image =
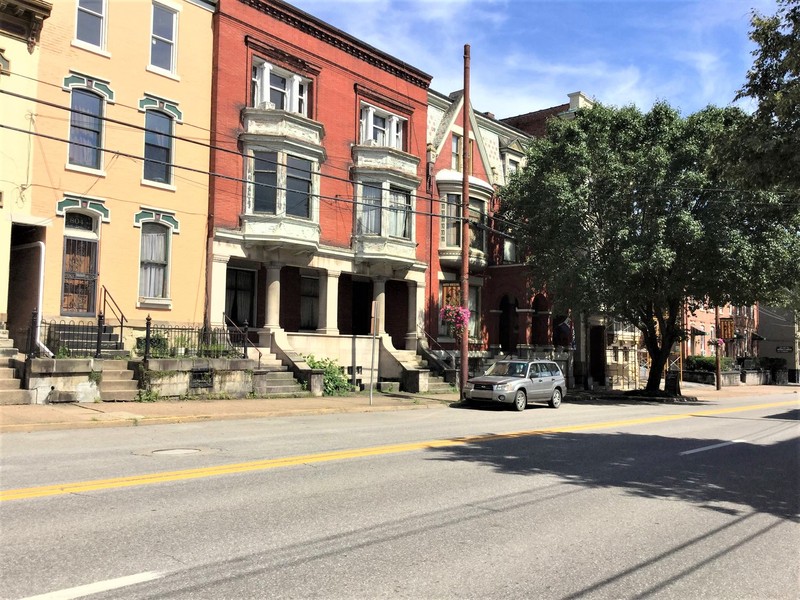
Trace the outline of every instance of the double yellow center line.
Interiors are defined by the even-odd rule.
[[[797,400],[777,402],[702,411],[676,415],[667,415],[575,425],[553,428],[528,430],[499,434],[489,434],[351,449],[245,462],[211,467],[173,471],[44,486],[4,490],[0,491],[0,502],[44,497],[187,480],[301,465],[359,458],[465,445],[495,440],[621,427],[672,421],[702,416],[709,416],[755,410],[797,405]]]

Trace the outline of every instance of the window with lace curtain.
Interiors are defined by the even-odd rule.
[[[103,100],[99,95],[85,89],[76,88],[71,90],[71,107],[68,164],[91,169],[101,169],[101,161]]]
[[[141,225],[141,236],[139,296],[145,298],[167,299],[169,295],[169,252],[170,228],[160,223],[149,222]]]

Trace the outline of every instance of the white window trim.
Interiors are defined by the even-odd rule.
[[[78,31],[78,17],[81,10],[78,0],[75,4],[75,15],[74,36],[70,45],[110,58],[112,54],[107,51],[108,0],[102,0],[101,31],[100,46],[82,40],[77,37]]]
[[[175,233],[174,229],[170,224],[159,221],[155,219],[146,219],[139,223],[140,232],[139,237],[139,246],[137,286],[137,300],[136,304],[137,308],[172,309],[171,284],[171,273],[173,265],[172,252]],[[143,228],[140,226],[146,223],[156,223],[166,228],[167,232],[167,254],[165,280],[166,293],[164,297],[155,297],[139,296],[138,292],[141,285],[142,243]]]
[[[468,284],[468,294],[471,296],[474,289],[476,309],[474,310],[470,309],[470,323],[468,324],[469,336],[469,340],[477,340],[480,335],[482,319],[481,312],[483,285],[474,282],[474,280]],[[439,281],[439,293],[438,328],[439,334],[437,339],[441,341],[455,341],[455,338],[449,335],[447,328],[441,318],[441,311],[443,299],[443,283],[453,283],[453,281]],[[472,329],[472,323],[474,323],[474,332]]]
[[[99,150],[100,154],[100,164],[99,168],[87,167],[83,165],[74,164],[70,162],[70,150],[72,130],[71,120],[68,121],[69,124],[66,148],[66,153],[65,170],[88,174],[97,177],[106,177],[105,164],[105,152],[104,148],[106,132],[104,119],[106,114],[106,107],[108,100],[105,94],[99,93],[92,88],[83,86],[74,86],[66,90],[70,92],[70,115],[72,107],[72,93],[76,90],[87,91],[100,97],[101,101],[101,112],[99,117],[101,124],[101,142]]]
[[[177,73],[179,32],[181,5],[165,0],[154,0],[151,5],[150,34],[150,53],[148,60],[147,70],[151,72],[169,77],[173,79],[180,80]],[[173,39],[170,41],[172,46],[171,59],[171,69],[166,69],[152,64],[152,41],[155,36],[154,28],[155,22],[154,8],[157,6],[171,13],[173,17]]]
[[[404,147],[403,131],[403,127],[407,119],[367,103],[362,103],[360,111],[360,137],[361,145],[372,146],[379,146],[388,147],[403,151]],[[386,141],[382,144],[374,139],[374,120],[376,116],[386,119],[387,124],[385,133]]]
[[[318,157],[297,152],[287,152],[282,149],[263,146],[249,146],[246,150],[247,159],[245,167],[246,171],[245,176],[247,183],[245,194],[245,214],[250,217],[265,217],[295,219],[301,222],[319,224],[320,165]],[[287,161],[288,155],[300,159],[310,161],[311,165],[310,181],[311,187],[309,194],[309,218],[286,214],[286,199],[288,168]],[[254,212],[255,192],[254,178],[255,152],[272,152],[277,153],[276,194],[276,209],[275,214]]]
[[[276,109],[275,105],[270,102],[270,76],[272,72],[281,77],[287,79],[287,87],[284,91],[287,98],[287,105],[286,112],[295,113],[307,117],[308,113],[308,94],[311,81],[300,75],[273,65],[265,60],[258,57],[253,57],[253,68],[257,70],[256,83],[257,97],[252,99],[254,107],[260,109]],[[301,84],[304,88],[301,94]],[[302,111],[300,105],[302,99]]]

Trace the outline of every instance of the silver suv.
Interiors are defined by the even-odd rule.
[[[548,402],[550,407],[556,408],[560,406],[566,387],[565,379],[559,367],[555,362],[547,360],[517,360],[512,359],[495,362],[483,375],[469,379],[464,385],[462,401],[467,402],[491,402],[510,403],[518,411],[524,410],[529,402],[542,401]]]

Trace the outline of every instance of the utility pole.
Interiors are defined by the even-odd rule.
[[[462,218],[461,241],[461,281],[460,291],[462,308],[469,309],[469,252],[470,248],[469,229],[469,167],[471,163],[470,145],[469,141],[470,131],[469,127],[470,95],[470,44],[464,44],[464,76],[463,109],[462,165]],[[460,392],[460,396],[463,391],[464,385],[468,377],[468,359],[469,325],[461,337]]]
[[[720,355],[721,351],[720,343],[715,343],[716,357],[716,390],[721,390],[721,359]],[[719,310],[719,306],[715,306],[715,333],[717,341],[721,339]]]

